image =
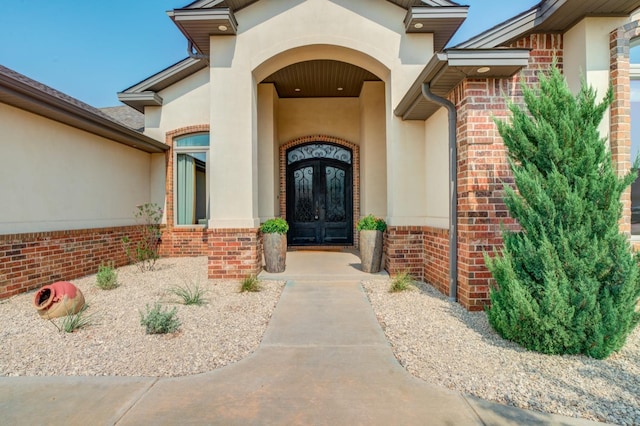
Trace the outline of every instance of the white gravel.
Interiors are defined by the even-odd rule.
[[[50,376],[54,375],[107,376],[180,376],[206,372],[245,358],[258,347],[283,287],[284,282],[262,281],[263,291],[255,293],[239,293],[239,283],[235,281],[207,281],[207,257],[159,259],[154,271],[141,273],[132,265],[118,269],[119,288],[103,291],[95,286],[96,279],[94,275],[71,281],[83,292],[93,324],[73,333],[59,332],[50,321],[40,318],[33,306],[34,292],[19,295],[0,303],[0,376]],[[165,335],[146,335],[144,327],[140,325],[140,311],[146,312],[146,304],[153,306],[155,302],[160,302],[169,309],[176,307],[181,326],[176,333]],[[179,298],[167,290],[171,287],[196,284],[206,289],[207,304],[200,306],[178,304]]]
[[[513,343],[503,340],[491,327],[484,312],[469,313],[457,303],[453,303],[430,286],[419,284],[417,289],[402,293],[388,293],[389,282],[363,282],[374,310],[398,360],[412,374],[426,381],[481,398],[522,408],[623,425],[640,425],[640,326],[632,333],[623,349],[606,360],[598,360],[583,356],[550,356],[528,351]]]
[[[181,376],[207,372],[247,357],[258,347],[284,285],[281,281],[262,281],[263,291],[256,293],[239,293],[238,281],[209,281],[206,276],[206,257],[160,259],[155,271],[140,273],[134,265],[121,268],[117,272],[121,286],[113,290],[101,290],[95,287],[95,274],[73,281],[82,291],[89,306],[87,313],[92,315],[94,324],[73,333],[60,332],[48,321],[40,318],[32,305],[34,292],[16,296],[0,303],[0,376],[88,375],[93,376]],[[426,381],[481,398],[528,409],[624,425],[640,425],[640,327],[633,332],[623,350],[606,360],[597,360],[582,356],[547,356],[528,351],[499,337],[490,327],[484,313],[470,313],[429,286],[419,284],[416,290],[403,293],[388,293],[389,282],[372,281],[363,283],[374,310],[398,360],[412,374]],[[177,315],[182,324],[178,332],[168,335],[147,335],[141,325],[139,312],[159,301],[169,308],[178,307]],[[207,289],[205,306],[184,306],[167,290],[173,286],[196,285]]]

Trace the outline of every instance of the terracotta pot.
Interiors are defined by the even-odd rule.
[[[383,234],[381,231],[373,230],[362,230],[359,234],[360,253],[362,270],[369,273],[376,273],[380,271],[382,258],[383,244]]]
[[[85,301],[83,294],[76,286],[69,282],[57,282],[43,287],[34,295],[34,305],[41,317],[46,319],[65,316],[70,314],[74,314],[78,312],[83,308]]]
[[[270,273],[277,273],[284,272],[286,262],[287,242],[287,238],[286,234],[270,233],[263,234],[263,243],[265,263],[265,270]]]

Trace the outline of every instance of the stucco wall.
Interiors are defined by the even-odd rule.
[[[426,165],[425,128],[424,121],[406,121],[402,127],[399,137],[387,140],[387,157],[388,185],[387,189],[388,205],[388,224],[394,226],[421,226],[427,223],[425,213],[427,209],[425,163]]]
[[[158,93],[163,99],[163,107],[145,107],[145,134],[160,141],[165,141],[165,137],[168,132],[187,127],[205,125],[209,123],[210,110],[209,91],[209,72],[207,68],[190,76]],[[150,180],[150,193],[151,201],[164,207],[165,213],[168,208],[166,204],[166,154],[153,154],[151,159]],[[167,222],[166,213],[163,218],[163,223]]]
[[[279,100],[278,123],[278,137],[281,144],[299,137],[316,134],[329,135],[347,140],[353,143],[360,144],[359,98],[305,98],[299,99],[285,98]]]
[[[204,69],[157,93],[163,100],[163,107],[145,107],[145,134],[157,140],[164,141],[166,132],[179,128],[195,125],[208,124],[210,115],[209,86],[209,69]]]
[[[427,203],[425,212],[427,225],[437,228],[448,229],[449,225],[449,155],[448,114],[446,108],[441,108],[425,122],[425,190]]]
[[[0,234],[9,234],[119,226],[134,224],[133,214],[136,205],[150,201],[150,154],[4,104],[0,104],[0,127],[3,133],[3,143],[11,146],[11,152],[0,156],[0,198],[2,205],[0,212]]]
[[[578,92],[583,79],[597,91],[599,98],[603,97],[606,93],[610,84],[610,67],[609,34],[615,29],[628,22],[628,18],[585,18],[564,34],[564,65],[563,72],[571,89],[574,93]],[[609,115],[605,116],[599,127],[601,135],[608,138],[610,126]]]
[[[247,228],[259,224],[258,204],[263,205],[256,196],[260,186],[257,172],[259,161],[255,154],[259,151],[258,83],[275,71],[296,62],[317,59],[339,60],[359,66],[376,74],[385,84],[385,96],[383,106],[386,134],[386,149],[397,151],[398,155],[386,156],[387,169],[397,171],[387,183],[387,194],[395,193],[396,212],[405,217],[400,221],[414,223],[426,204],[424,198],[417,200],[424,192],[424,150],[422,126],[404,122],[393,115],[393,109],[433,54],[433,37],[429,34],[406,34],[403,23],[406,10],[383,0],[310,0],[304,1],[284,0],[280,2],[257,2],[237,12],[239,34],[234,37],[211,37],[210,79],[211,119],[213,155],[210,181],[211,199],[225,202],[212,203],[210,227],[234,227]],[[330,129],[318,120],[294,123],[291,117],[309,114],[302,108],[293,108],[288,100],[281,99],[278,111],[278,140],[285,141],[303,135],[316,133],[329,134],[358,143],[360,139],[358,105],[354,100],[355,126],[347,125],[342,117],[327,123]],[[403,174],[402,169],[411,171],[409,178]],[[319,104],[310,101],[308,107],[312,108]],[[387,207],[393,201],[387,195]],[[419,184],[415,187],[416,172]]]

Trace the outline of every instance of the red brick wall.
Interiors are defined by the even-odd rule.
[[[208,231],[208,277],[211,279],[241,279],[251,275],[256,275],[262,270],[262,256],[261,239],[259,233],[259,229],[214,229]]]
[[[407,272],[417,279],[423,280],[424,262],[424,232],[422,227],[414,226],[389,226],[384,236],[384,267],[391,276],[404,272]]]
[[[448,295],[449,283],[449,230],[417,226],[406,226],[396,227],[390,226],[385,233],[384,248],[384,267],[392,276],[405,271],[411,273],[414,278],[428,282],[442,292]]]
[[[186,228],[181,227],[165,228],[162,229],[161,242],[159,249],[160,256],[165,257],[189,257],[204,256],[208,255],[208,230],[202,227]]]
[[[502,245],[500,223],[514,227],[515,223],[509,216],[503,201],[504,193],[503,184],[513,182],[506,158],[506,149],[493,121],[494,117],[500,120],[509,116],[505,97],[517,103],[521,102],[520,80],[524,78],[527,84],[536,84],[538,70],[548,68],[556,56],[558,65],[562,67],[562,34],[534,34],[514,43],[513,47],[531,49],[529,66],[521,73],[510,79],[485,79],[465,80],[451,93],[450,100],[456,105],[458,112],[457,135],[458,147],[458,301],[469,310],[481,310],[489,301],[489,284],[491,276],[484,264],[484,252],[491,252]]]
[[[103,262],[114,261],[117,267],[128,263],[121,241],[125,235],[135,244],[141,238],[136,227],[118,227],[113,228],[88,229],[9,235],[0,235],[0,299],[5,298],[61,280],[67,281],[97,272],[98,266]]]
[[[610,121],[610,142],[613,161],[620,176],[625,174],[631,169],[631,126],[630,79],[630,40],[640,36],[640,21],[634,21],[610,33],[610,58],[611,82],[614,92],[614,99],[611,106]],[[620,223],[621,231],[630,234],[631,230],[631,190],[630,188],[622,195],[623,211],[623,216]],[[640,242],[634,240],[633,245],[636,250],[640,249]]]
[[[424,262],[423,277],[424,281],[429,283],[445,295],[449,294],[449,229],[424,228],[423,232],[424,238]]]

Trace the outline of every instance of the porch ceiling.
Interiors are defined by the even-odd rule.
[[[274,73],[265,79],[262,83],[273,83],[280,98],[329,97],[359,97],[364,81],[381,81],[378,77],[365,69],[344,62],[331,60],[311,60],[290,65]]]
[[[429,85],[433,93],[439,96],[444,97],[466,78],[504,78],[512,76],[528,64],[529,56],[529,49],[449,49],[444,52],[435,54],[416,80],[394,111],[395,115],[401,117],[405,120],[426,120],[441,107],[429,101],[422,96],[422,85],[425,83]]]

